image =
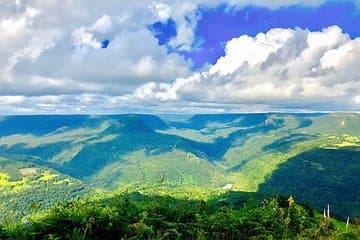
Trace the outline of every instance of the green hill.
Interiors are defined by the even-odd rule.
[[[360,171],[360,149],[347,148],[339,149],[320,149],[307,151],[289,159],[288,161],[282,164],[274,171],[269,179],[259,187],[259,191],[274,194],[280,192],[284,194],[293,194],[295,198],[304,200],[320,209],[325,207],[330,204],[334,215],[345,217],[350,216],[353,218],[360,215],[360,184],[358,178]]]
[[[42,193],[36,200],[47,199],[54,193],[43,191],[45,182],[56,193],[69,190],[69,199],[82,196],[82,191],[75,190],[65,184],[53,185],[51,178],[44,182],[35,180],[48,172],[53,173],[74,183],[75,189],[85,189],[92,192],[99,190],[106,191],[129,188],[145,188],[162,187],[195,189],[232,190],[252,192],[292,194],[300,201],[309,203],[320,210],[329,203],[332,207],[332,211],[342,218],[349,216],[359,217],[359,176],[360,157],[357,153],[360,145],[360,115],[351,113],[318,114],[261,113],[257,114],[234,114],[179,116],[166,116],[161,118],[157,116],[129,114],[124,115],[92,116],[4,116],[0,122],[0,157],[12,160],[6,171],[16,172],[19,168],[16,164],[23,164],[25,169],[34,166],[38,169],[32,185]],[[9,179],[6,172],[0,168],[2,179]],[[11,208],[5,208],[2,214],[11,215]],[[16,199],[20,195],[8,195],[7,199]],[[27,206],[31,198],[21,197]],[[53,204],[41,204],[45,210]],[[26,188],[22,188],[19,192],[27,192]]]
[[[78,199],[87,195],[90,193],[90,189],[80,181],[45,167],[40,166],[32,163],[27,163],[1,158],[0,159],[0,222],[17,219],[36,211],[47,209],[54,206],[58,203],[71,200]]]

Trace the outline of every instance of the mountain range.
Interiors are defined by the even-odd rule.
[[[0,215],[4,217],[17,216],[21,217],[37,209],[47,209],[59,202],[128,188],[135,189],[187,188],[226,191],[257,192],[263,194],[272,194],[293,195],[296,200],[306,203],[321,210],[329,204],[333,214],[343,219],[348,216],[356,217],[360,215],[360,115],[355,113],[258,113],[252,114],[154,115],[134,114],[112,115],[59,115],[5,116],[0,118],[0,200]]]

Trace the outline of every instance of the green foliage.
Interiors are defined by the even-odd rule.
[[[79,181],[65,175],[55,172],[51,170],[31,163],[27,163],[6,159],[0,159],[0,223],[6,221],[13,221],[21,218],[29,214],[55,206],[57,203],[73,199],[78,199],[89,193],[90,191],[86,186]]]
[[[342,149],[312,149],[289,159],[286,163],[281,164],[272,174],[270,178],[263,184],[259,186],[259,191],[272,194],[280,193],[287,194],[292,194],[297,198],[321,209],[330,204],[332,214],[344,219],[348,216],[354,218],[360,215],[360,182],[357,177],[360,172],[360,166],[359,162],[360,156],[360,150],[349,148]]]
[[[319,114],[269,114],[244,114],[198,115],[190,117],[178,116],[167,116],[168,122],[151,115],[86,116],[34,116],[6,117],[0,124],[0,222],[18,219],[28,214],[53,207],[55,203],[80,198],[93,190],[87,186],[108,190],[131,188],[136,189],[148,194],[163,194],[165,188],[171,188],[172,196],[179,197],[208,198],[207,188],[214,192],[222,192],[229,189],[240,191],[292,194],[299,200],[306,202],[319,209],[330,203],[333,212],[343,217],[350,216],[354,217],[359,216],[359,171],[358,154],[348,154],[350,150],[358,149],[360,145],[360,115],[347,113]],[[75,229],[72,234],[76,237],[81,229]],[[235,203],[240,196],[232,196]],[[170,236],[178,234],[174,230]],[[145,227],[144,232],[152,230]],[[3,160],[1,156],[11,160]],[[306,161],[301,160],[305,155]]]
[[[1,239],[109,239],[324,239],[347,239],[351,236],[356,238],[360,237],[359,232],[353,231],[344,233],[337,230],[330,220],[325,220],[311,215],[305,208],[295,204],[290,207],[281,207],[282,198],[266,198],[260,202],[249,199],[240,207],[233,205],[234,201],[226,202],[230,205],[219,206],[216,201],[191,200],[179,199],[168,196],[156,196],[144,195],[136,193],[124,194],[101,200],[83,200],[61,204],[41,215],[34,215],[14,224],[7,224],[0,232]],[[288,226],[285,238],[284,237],[284,225]],[[217,196],[224,201],[228,196]]]

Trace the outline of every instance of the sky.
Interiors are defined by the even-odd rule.
[[[23,114],[58,114],[179,113],[193,114],[200,113],[267,112],[305,112],[360,111],[360,9],[360,0],[220,0],[151,0],[125,1],[113,0],[101,1],[79,0],[0,0],[0,115]]]

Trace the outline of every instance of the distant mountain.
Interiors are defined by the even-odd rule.
[[[32,134],[36,136],[40,136],[45,134],[50,133],[62,127],[70,127],[74,128],[78,127],[83,124],[90,116],[76,115],[72,116],[64,115],[63,116],[57,115],[37,115],[35,116],[11,116],[0,118],[0,136],[6,136],[14,134]]]
[[[6,168],[18,171],[17,164],[33,165],[40,169],[48,169],[39,172],[49,171],[65,177],[87,189],[114,190],[120,188],[165,186],[175,188],[180,187],[220,189],[226,189],[255,192],[293,194],[297,199],[307,202],[320,209],[328,203],[334,208],[334,213],[340,216],[360,216],[359,202],[360,190],[359,168],[360,164],[360,115],[352,113],[335,113],[331,114],[313,113],[302,114],[282,113],[260,113],[256,114],[231,114],[182,116],[160,116],[135,114],[90,116],[81,115],[73,116],[5,116],[0,119],[0,156],[16,164]],[[0,174],[7,174],[4,169],[0,167]]]

